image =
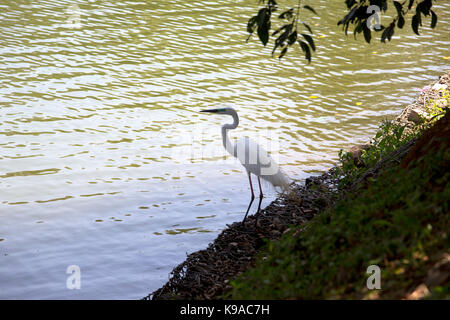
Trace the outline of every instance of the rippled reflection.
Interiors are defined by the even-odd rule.
[[[271,45],[263,49],[256,39],[246,44],[246,20],[256,11],[256,1],[187,1],[183,0],[157,1],[20,1],[0,3],[0,220],[0,264],[1,298],[139,298],[162,284],[171,268],[183,259],[185,253],[205,247],[226,224],[241,219],[248,200],[246,177],[238,163],[224,156],[219,129],[223,119],[198,114],[200,109],[231,105],[239,111],[242,123],[229,136],[249,135],[269,149],[290,176],[299,180],[333,165],[338,149],[365,140],[372,135],[381,118],[391,117],[414,97],[416,90],[449,68],[449,4],[442,2],[436,8],[440,21],[434,33],[424,27],[422,37],[416,37],[409,28],[397,33],[388,46],[374,41],[371,45],[345,37],[335,24],[344,12],[342,2],[318,1],[313,4],[321,17],[311,17],[318,49],[311,64],[306,66],[302,52],[291,52],[282,60],[270,59]],[[86,286],[79,292],[65,290],[65,267],[71,264],[80,264]],[[269,192],[265,204],[274,198],[274,193]]]

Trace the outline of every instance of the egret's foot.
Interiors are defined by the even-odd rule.
[[[250,209],[255,197],[254,197],[253,193],[251,199],[251,200],[248,207],[245,215],[243,221],[242,219],[242,224],[243,226],[245,222]]]
[[[262,193],[262,191],[260,194],[258,207],[257,211],[255,215],[255,228],[257,225],[258,220],[260,213],[261,215],[261,204],[264,197]]]

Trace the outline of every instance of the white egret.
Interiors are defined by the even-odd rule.
[[[225,108],[203,110],[199,112],[203,112],[219,114],[232,116],[234,120],[232,124],[226,124],[222,126],[222,131],[223,145],[227,152],[238,159],[247,171],[251,192],[251,199],[242,223],[244,223],[249,211],[255,197],[251,177],[251,173],[257,176],[260,192],[260,196],[256,218],[258,216],[263,196],[260,179],[262,178],[270,183],[274,186],[279,186],[284,191],[290,192],[291,190],[288,177],[282,172],[278,165],[262,147],[247,137],[239,138],[236,143],[232,143],[228,137],[228,130],[235,129],[239,124],[239,118],[237,112],[231,107]]]

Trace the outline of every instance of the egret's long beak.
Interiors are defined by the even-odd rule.
[[[214,113],[218,113],[220,109],[210,109],[206,110],[201,110],[200,112]]]

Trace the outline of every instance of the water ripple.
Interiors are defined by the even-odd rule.
[[[7,243],[19,243],[23,261],[0,270],[1,275],[19,265],[37,265],[36,270],[47,270],[67,258],[70,252],[97,267],[112,257],[125,256],[133,249],[147,247],[153,250],[140,266],[148,266],[149,261],[161,261],[165,268],[174,261],[167,257],[185,244],[190,249],[208,239],[225,224],[241,218],[243,205],[248,201],[246,179],[239,164],[226,157],[221,144],[220,126],[226,119],[197,113],[204,108],[234,105],[242,119],[239,128],[229,134],[232,138],[247,134],[271,150],[290,176],[297,179],[329,167],[336,159],[337,150],[364,141],[374,133],[380,120],[392,117],[415,96],[414,89],[423,86],[450,67],[449,54],[450,4],[442,2],[436,6],[439,22],[435,32],[424,26],[421,37],[416,37],[409,28],[396,33],[392,42],[387,45],[374,41],[370,45],[342,34],[335,24],[345,11],[340,2],[319,1],[313,5],[321,17],[311,17],[317,49],[311,64],[307,65],[300,50],[293,50],[281,60],[270,58],[272,42],[264,49],[256,38],[246,43],[245,21],[256,11],[256,3],[224,0],[208,1],[40,1],[16,0],[0,5],[0,185],[2,192],[0,207],[0,250]],[[13,283],[5,284],[5,292],[21,298],[19,272]],[[24,248],[39,246],[50,257],[47,265]],[[117,264],[116,273],[141,275],[148,272],[123,270],[126,264]],[[52,229],[37,242],[35,227]],[[61,297],[46,290],[36,281],[36,291],[48,293],[48,297]],[[149,235],[157,235],[161,242],[139,243],[140,239],[149,240]],[[122,287],[114,279],[114,290],[104,290],[102,298]],[[122,222],[111,227],[106,223],[114,211],[114,221]],[[143,284],[141,279],[123,277],[124,281]],[[93,243],[98,244],[95,254],[85,248]],[[121,298],[136,297],[129,290]],[[73,234],[79,235],[76,241],[66,240]],[[13,234],[22,234],[25,240],[15,239]],[[113,247],[120,251],[107,252]],[[172,226],[176,219],[179,227]]]

